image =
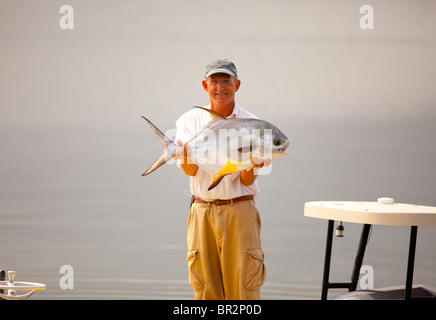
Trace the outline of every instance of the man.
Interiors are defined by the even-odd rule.
[[[213,177],[190,160],[188,148],[185,144],[183,150],[177,154],[178,164],[190,178],[190,188],[194,198],[189,217],[187,242],[189,251],[187,256],[190,282],[194,289],[196,299],[260,299],[260,287],[265,282],[266,273],[260,235],[261,227],[260,217],[253,199],[259,192],[256,175],[253,169],[240,171],[226,176],[214,189],[207,191]],[[255,116],[239,106],[234,100],[241,83],[237,76],[236,66],[228,59],[219,59],[207,64],[205,78],[202,82],[204,90],[209,94],[210,105],[206,107],[219,113],[225,117],[248,118],[256,118]],[[200,109],[194,109],[181,116],[176,123],[177,130],[176,139],[179,145],[187,142],[210,121],[210,114]],[[257,169],[263,166],[263,162],[252,162]]]

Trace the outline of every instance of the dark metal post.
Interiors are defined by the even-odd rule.
[[[357,284],[360,272],[360,269],[362,265],[368,239],[371,226],[370,224],[365,224],[362,228],[361,236],[358,247],[356,255],[355,262],[352,273],[351,280],[351,285],[349,291],[355,291],[357,287]]]
[[[329,220],[328,223],[328,227],[326,243],[325,258],[324,264],[323,279],[322,292],[321,297],[322,301],[327,299],[327,294],[329,286],[329,278],[330,264],[331,258],[332,244],[333,234],[334,220]]]
[[[5,281],[5,277],[6,273],[5,270],[1,270],[0,268],[0,281]],[[2,293],[3,295],[4,291],[3,288],[2,290],[1,288],[0,293]],[[1,297],[0,300],[2,300]]]
[[[409,251],[408,259],[407,274],[406,280],[405,297],[406,300],[410,300],[412,297],[413,271],[414,272],[415,251],[416,249],[417,231],[418,227],[416,226],[411,226],[410,236]]]

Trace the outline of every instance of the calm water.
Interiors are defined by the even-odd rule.
[[[361,1],[222,1],[232,9],[226,11],[226,23],[222,23],[222,13],[215,4],[199,0],[182,1],[73,1],[69,4],[74,8],[74,31],[59,28],[59,5],[49,1],[21,1],[3,0],[0,12],[0,229],[0,268],[17,271],[17,280],[47,283],[47,289],[34,295],[30,299],[191,299],[195,296],[188,282],[186,236],[189,201],[187,177],[173,165],[166,165],[146,178],[140,176],[160,154],[162,148],[141,115],[147,116],[163,131],[173,128],[177,117],[195,105],[206,105],[208,99],[201,86],[204,66],[213,59],[226,56],[236,63],[242,84],[237,96],[239,104],[258,116],[275,124],[291,139],[290,156],[275,161],[271,175],[259,177],[261,193],[256,200],[262,219],[262,236],[268,274],[262,293],[264,299],[316,299],[320,297],[323,259],[327,221],[303,217],[304,202],[320,200],[346,200],[375,201],[379,197],[392,197],[398,202],[436,206],[436,130],[435,93],[436,65],[435,2],[385,1],[374,3],[375,27],[372,31],[359,28]],[[409,228],[377,226],[373,228],[364,263],[374,267],[376,287],[403,284],[405,280]],[[436,286],[436,233],[434,228],[419,228],[414,282]],[[345,223],[345,238],[335,240],[331,280],[346,281],[350,275],[361,226]],[[60,268],[65,264],[74,268],[74,290],[60,290]]]
[[[84,135],[65,132],[54,135],[37,132],[8,132],[9,138],[2,146],[1,173],[1,203],[0,264],[3,269],[17,271],[17,280],[47,283],[47,290],[33,295],[31,299],[193,299],[193,293],[188,281],[186,258],[186,230],[189,198],[185,193],[188,180],[175,166],[166,165],[148,177],[140,177],[141,172],[160,154],[160,145],[152,139],[153,133],[144,128],[142,122],[133,121],[131,133],[123,135],[102,134],[97,132]],[[381,196],[391,196],[398,202],[435,205],[436,183],[434,165],[436,158],[433,141],[436,131],[432,121],[420,122],[421,126],[411,123],[360,123],[339,123],[308,120],[282,121],[281,125],[291,138],[290,157],[276,160],[271,175],[259,177],[262,190],[257,202],[262,218],[262,233],[268,276],[262,291],[263,299],[318,299],[320,294],[324,248],[327,221],[303,217],[304,202],[315,200],[357,200],[372,201]],[[405,280],[409,228],[374,226],[364,262],[374,267],[376,287],[403,284]],[[345,238],[335,239],[331,280],[348,281],[360,232],[361,225],[345,223]],[[429,227],[419,229],[414,282],[436,285],[434,271],[436,267],[436,231]],[[74,290],[62,290],[59,285],[61,265],[74,267]]]

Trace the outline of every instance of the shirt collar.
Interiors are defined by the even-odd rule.
[[[235,103],[232,114],[227,117],[227,118],[231,118],[234,114],[236,119],[240,117],[241,109],[235,100]],[[206,106],[207,109],[211,109],[211,105],[210,104]]]
[[[229,118],[233,116],[234,114],[236,118],[239,118],[240,116],[240,108],[236,101],[235,102],[235,103],[232,114],[228,117],[226,118]]]

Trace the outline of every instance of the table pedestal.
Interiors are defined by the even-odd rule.
[[[350,281],[348,282],[339,282],[333,283],[329,282],[330,267],[331,261],[331,255],[333,239],[334,220],[328,220],[328,224],[325,255],[323,278],[321,299],[326,301],[329,288],[330,289],[348,289],[348,291],[355,291],[357,287],[360,271],[362,265],[370,230],[371,230],[372,224],[364,224],[361,233],[360,241],[359,242],[354,265]],[[405,293],[405,299],[410,301],[412,289],[415,254],[417,234],[417,226],[411,226],[409,249],[407,271]]]

